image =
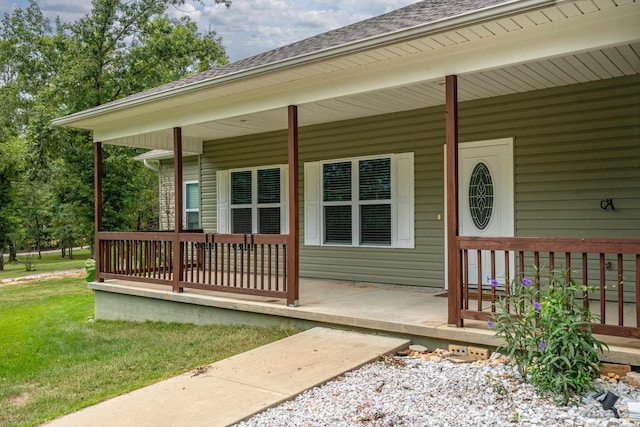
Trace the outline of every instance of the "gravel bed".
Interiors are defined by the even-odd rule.
[[[640,391],[620,381],[608,381],[596,380],[596,388],[614,392],[619,398],[615,406],[621,415],[616,419],[611,410],[605,411],[600,403],[593,398],[593,392],[585,393],[579,406],[557,407],[550,398],[539,397],[531,386],[521,381],[515,367],[502,364],[460,364],[444,361],[438,363],[415,357],[400,358],[389,356],[383,360],[369,364],[301,394],[296,399],[267,410],[237,425],[237,427],[280,426],[336,426],[483,426],[607,426],[634,425],[628,419],[627,403],[640,401]]]

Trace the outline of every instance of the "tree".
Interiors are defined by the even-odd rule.
[[[22,220],[23,236],[23,240],[21,246],[38,252],[38,258],[41,259],[41,252],[43,243],[50,239],[50,227],[52,223],[52,212],[53,204],[52,195],[48,183],[26,178],[20,185],[19,190],[17,212]]]
[[[181,5],[185,0],[93,0],[91,13],[78,21],[67,25],[57,22],[55,31],[50,30],[50,24],[43,18],[44,42],[40,43],[38,56],[48,64],[41,67],[46,73],[45,83],[29,89],[30,97],[26,136],[32,144],[31,156],[47,168],[52,189],[77,232],[72,233],[65,229],[58,228],[65,236],[93,238],[93,142],[89,132],[53,127],[50,123],[52,119],[106,103],[188,75],[228,63],[221,41],[213,32],[199,33],[196,24],[187,18],[176,19],[169,16],[169,7]],[[105,175],[103,179],[103,221],[106,230],[127,230],[150,227],[154,222],[147,214],[157,208],[157,191],[149,189],[158,177],[131,158],[141,150],[105,145],[104,150]],[[27,40],[40,33],[29,26],[25,31]],[[32,1],[29,7],[36,9],[37,5]],[[214,0],[229,5],[228,1]]]
[[[48,59],[53,35],[49,21],[45,19],[37,5],[32,1],[27,9],[16,8],[11,15],[6,14],[0,22],[0,255],[7,244],[10,249],[10,262],[15,261],[16,247],[24,236],[23,221],[18,211],[21,204],[17,203],[20,193],[20,182],[24,179],[26,148],[24,132],[34,100],[34,94],[38,92],[52,74],[54,69]],[[3,262],[0,256],[0,270],[3,270]]]
[[[14,180],[19,179],[24,170],[24,141],[17,137],[10,137],[4,141],[0,141],[0,271],[4,270],[4,248],[8,245],[10,248],[10,257],[9,261],[15,261],[15,247],[16,233],[19,228],[21,219],[16,214],[16,195],[17,187]]]

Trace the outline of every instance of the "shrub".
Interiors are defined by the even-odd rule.
[[[29,272],[31,271],[35,271],[36,261],[36,257],[33,255],[25,255],[23,262],[24,260],[25,271]]]
[[[593,337],[591,327],[592,322],[597,321],[599,317],[591,313],[588,302],[583,305],[583,300],[575,297],[594,288],[576,284],[574,280],[567,277],[566,271],[562,270],[559,276],[551,274],[549,286],[540,288],[539,282],[534,283],[526,277],[512,284],[509,295],[500,298],[497,303],[497,312],[489,323],[496,331],[496,336],[504,339],[506,343],[497,350],[507,353],[518,365],[521,374],[533,384],[539,392],[552,392],[557,403],[568,404],[574,393],[581,394],[583,391],[593,389],[593,380],[599,376],[600,361],[598,356],[607,345]],[[489,278],[490,284],[495,287],[499,283],[494,279]]]

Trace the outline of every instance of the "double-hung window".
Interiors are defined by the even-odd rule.
[[[336,245],[359,246],[414,247],[414,222],[413,153],[396,154],[305,163],[305,245]]]
[[[218,171],[217,175],[218,183],[218,232],[223,233],[246,234],[288,234],[287,173],[286,165],[277,165],[257,168]]]
[[[195,230],[200,228],[199,211],[199,183],[196,181],[184,183],[184,230]]]

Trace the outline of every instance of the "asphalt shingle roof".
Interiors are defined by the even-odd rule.
[[[339,28],[250,57],[182,79],[159,86],[103,105],[102,108],[123,103],[148,96],[188,86],[192,84],[211,80],[236,73],[319,52],[380,36],[389,34],[472,12],[506,2],[506,0],[425,0],[397,10],[362,21]]]

